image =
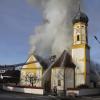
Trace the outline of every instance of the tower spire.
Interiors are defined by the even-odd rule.
[[[78,10],[80,14],[81,11],[81,4],[80,0],[79,1],[78,8],[79,6]]]
[[[78,0],[77,7],[77,12],[75,16],[72,21],[73,23],[74,24],[78,22],[82,22],[86,24],[88,24],[88,16],[84,13],[82,12],[81,5],[81,0]]]

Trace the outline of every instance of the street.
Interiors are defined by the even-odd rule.
[[[0,100],[9,100],[7,99],[12,100],[100,100],[100,96],[88,97],[75,97],[77,98],[73,97],[62,97],[48,96],[41,96],[29,94],[18,93],[12,92],[8,92],[0,90]]]
[[[0,90],[0,100],[9,100],[7,99],[12,100],[43,100],[41,99],[46,100],[53,100],[53,98],[52,97],[44,96],[39,96],[28,94],[18,93],[12,92],[8,92]]]

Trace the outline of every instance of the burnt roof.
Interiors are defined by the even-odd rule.
[[[54,63],[52,66],[53,67],[68,67],[75,68],[75,65],[72,61],[72,59],[69,53],[65,50],[61,55]]]
[[[35,55],[35,56],[37,60],[42,66],[45,70],[48,66],[48,62],[47,64],[46,60],[41,57],[37,55]]]

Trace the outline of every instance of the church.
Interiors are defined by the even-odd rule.
[[[90,48],[88,44],[88,29],[87,31],[88,25],[88,19],[87,15],[83,13],[80,11],[79,11],[77,15],[74,17],[73,22],[73,39],[72,52],[72,56],[73,62],[74,62],[76,66],[75,71],[75,86],[78,86],[82,84],[85,84],[89,86],[90,82]]]
[[[67,89],[72,88],[76,88],[81,85],[85,85],[89,86],[90,84],[90,48],[88,44],[88,19],[87,15],[79,10],[77,14],[75,16],[72,21],[73,27],[73,38],[72,49],[71,53],[73,54],[66,53],[68,52],[65,50],[58,59],[55,60],[50,64],[49,65],[39,57],[32,54],[26,62],[36,61],[36,62],[31,64],[25,65],[22,67],[21,71],[20,84],[26,86],[31,86],[35,88],[42,88],[46,91],[56,91],[57,89],[57,92],[64,93]],[[46,71],[49,73],[46,78],[47,79],[43,79],[43,76]],[[47,69],[49,68],[50,70]]]

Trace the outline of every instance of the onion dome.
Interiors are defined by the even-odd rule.
[[[73,20],[73,24],[77,23],[78,22],[82,22],[87,24],[89,19],[88,20],[88,16],[84,13],[80,11],[76,14],[76,15]]]

